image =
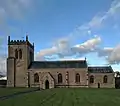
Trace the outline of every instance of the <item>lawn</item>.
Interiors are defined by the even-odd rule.
[[[0,88],[0,97],[3,96],[9,95],[15,93],[26,91],[33,89],[36,89],[34,88]]]
[[[55,88],[57,89],[51,89],[39,91],[33,92],[26,94],[21,95],[5,100],[0,101],[0,106],[120,106],[120,90],[118,89],[96,89],[78,88],[59,88],[61,89]],[[7,90],[9,90],[5,88],[3,91]],[[1,90],[0,93],[2,92]]]

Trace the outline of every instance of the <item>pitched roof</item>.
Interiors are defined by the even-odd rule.
[[[113,70],[111,66],[96,66],[94,67],[93,65],[92,67],[88,67],[88,72],[93,73],[113,73]]]
[[[75,61],[33,61],[28,68],[29,69],[34,69],[47,68],[87,68],[87,64],[86,60],[78,60],[80,61],[77,60]]]

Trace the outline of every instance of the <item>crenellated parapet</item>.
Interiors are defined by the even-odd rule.
[[[10,40],[8,43],[8,45],[17,45],[26,44],[26,41],[24,40]]]
[[[26,45],[30,46],[33,50],[34,48],[34,42],[32,45],[28,40],[28,36],[26,36],[26,40],[10,40],[10,36],[8,36],[8,45]]]

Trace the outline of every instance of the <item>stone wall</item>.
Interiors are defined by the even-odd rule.
[[[115,88],[115,84],[114,73],[89,73],[89,79],[92,74],[94,77],[94,83],[90,83],[89,81],[89,87],[98,88],[98,83],[100,83],[100,87],[103,88]],[[103,78],[106,74],[108,78],[107,83],[103,83]]]
[[[42,77],[44,77],[46,75],[46,73],[50,72],[51,75],[51,74],[54,80],[54,83],[56,87],[63,87],[70,85],[69,87],[74,87],[75,86],[75,87],[88,87],[88,76],[87,76],[87,68],[77,68],[75,69],[75,68],[71,68],[71,69],[58,68],[58,69],[55,69],[53,68],[53,69],[50,68],[50,69],[38,69],[38,70],[35,70],[33,69],[33,70],[32,69],[28,71],[30,72],[30,85],[31,85],[31,87],[37,86],[36,85],[39,86],[39,84],[34,82],[34,74],[37,73],[39,74],[39,78],[41,81],[38,82],[43,82],[43,84],[45,84],[45,80]],[[76,75],[76,73],[79,73],[80,74],[80,83],[77,83],[75,82],[75,75]],[[62,74],[62,79],[63,79],[63,82],[61,83],[60,84],[58,83],[58,75],[60,73]],[[66,83],[66,72],[68,72],[68,75],[69,75],[68,83]],[[40,83],[40,86],[42,83]],[[43,88],[44,88],[44,87]]]

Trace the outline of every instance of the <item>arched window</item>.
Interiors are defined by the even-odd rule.
[[[58,83],[62,83],[62,74],[60,72],[58,75]]]
[[[90,83],[94,83],[94,76],[92,74],[90,77]]]
[[[19,53],[19,59],[22,59],[22,50],[20,48]]]
[[[16,48],[15,53],[15,58],[18,59],[18,50]]]
[[[36,82],[34,83],[39,82],[39,76],[37,72],[35,75],[34,73],[34,82]]]
[[[103,77],[103,83],[107,83],[107,79],[108,79],[106,75]]]
[[[78,72],[76,75],[76,81],[75,79],[76,83],[80,82],[80,76]]]

